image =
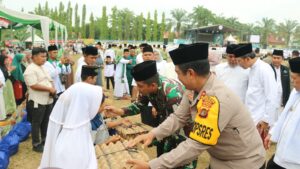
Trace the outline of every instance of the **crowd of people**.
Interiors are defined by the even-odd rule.
[[[38,47],[28,50],[16,48],[12,51],[1,49],[0,64],[0,120],[4,120],[16,111],[18,105],[25,103],[29,121],[32,125],[32,150],[43,154],[40,168],[54,167],[65,168],[98,168],[93,145],[119,140],[119,136],[109,137],[108,128],[113,128],[128,121],[109,122],[105,123],[104,118],[118,116],[127,116],[141,114],[143,123],[155,127],[148,133],[137,137],[127,146],[132,147],[142,141],[145,146],[152,145],[157,146],[157,158],[147,162],[132,160],[127,162],[136,169],[161,168],[172,168],[181,167],[187,169],[196,168],[198,156],[205,150],[211,155],[209,168],[251,168],[255,169],[300,168],[297,152],[299,147],[299,126],[300,118],[299,114],[300,68],[300,59],[298,50],[293,51],[293,57],[286,61],[283,50],[274,49],[271,56],[265,58],[260,55],[259,49],[253,50],[252,44],[231,44],[226,47],[226,51],[213,47],[206,43],[198,43],[187,45],[182,44],[172,50],[167,50],[166,46],[154,45],[143,43],[138,46],[123,44],[119,45],[111,44],[104,46],[99,42],[94,45],[86,46],[72,45],[73,50],[65,48],[60,57],[57,45],[50,45],[47,49]],[[129,105],[120,109],[113,105],[105,105],[105,91],[112,91],[114,100],[132,100]],[[266,151],[269,147],[271,141],[277,143],[277,150],[269,162],[265,161]],[[81,55],[77,62],[73,55]],[[222,61],[223,55],[227,59]]]

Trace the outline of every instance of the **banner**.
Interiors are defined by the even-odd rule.
[[[8,27],[10,23],[10,21],[0,17],[0,26],[5,28],[9,28]]]

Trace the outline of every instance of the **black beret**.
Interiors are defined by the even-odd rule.
[[[90,76],[96,76],[98,75],[98,71],[99,67],[97,66],[93,66],[83,65],[82,68],[81,75]]]
[[[229,54],[234,54],[234,50],[239,46],[236,44],[230,44],[232,45],[228,45],[226,49],[226,53]]]
[[[95,55],[93,56],[98,55],[98,49],[95,47],[91,46],[87,46],[85,49],[85,50],[84,54],[87,55]]]
[[[48,47],[48,52],[56,50],[58,50],[57,46],[55,45],[51,45],[49,46]]]
[[[135,81],[143,81],[148,79],[152,77],[157,74],[156,61],[145,61],[141,63],[136,65],[132,70],[131,73]]]
[[[148,45],[147,43],[143,43],[138,46],[140,47],[144,47]]]
[[[131,49],[135,47],[131,44],[127,46],[129,47],[127,48],[131,48]]]
[[[152,52],[153,54],[153,47],[152,49],[151,45],[146,45],[143,49],[143,53],[146,52]]]
[[[273,55],[282,56],[283,58],[283,50],[279,50],[275,49],[274,48]]]
[[[290,59],[289,62],[290,67],[291,71],[291,72],[296,73],[300,73],[300,57],[295,57],[297,58]]]
[[[178,48],[182,48],[187,46],[189,45],[183,44],[179,44]]]
[[[248,44],[239,44],[237,48],[235,49],[233,53],[235,56],[236,57],[240,57],[245,56],[245,55],[253,52],[252,45],[251,43],[246,43]]]
[[[185,45],[181,44],[178,48],[169,52],[169,53],[174,64],[175,65],[177,65],[194,61],[200,60],[204,60],[208,59],[208,52],[209,44],[207,43],[194,43],[196,44]]]
[[[85,51],[86,47],[82,47],[81,50],[82,48],[82,53],[85,54]]]

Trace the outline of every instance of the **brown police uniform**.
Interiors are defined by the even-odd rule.
[[[172,113],[159,127],[152,130],[157,139],[160,140],[184,126],[191,115],[195,122],[189,138],[169,153],[163,155],[159,158],[150,161],[151,169],[173,168],[190,162],[199,156],[203,151],[207,150],[211,157],[210,166],[213,169],[257,169],[261,167],[265,160],[265,151],[263,147],[262,141],[251,117],[247,109],[236,95],[212,74],[198,96],[190,103],[187,95],[189,91],[185,94],[180,105],[173,115]]]
[[[216,79],[215,74],[210,74],[209,78],[199,94],[194,94],[195,97],[189,97],[192,91],[186,91],[180,104],[177,110],[172,114],[159,126],[151,131],[159,141],[161,140],[184,126],[188,122],[191,117],[194,121],[193,129],[190,131],[188,139],[177,146],[177,148],[166,154],[164,154],[158,158],[154,159],[149,162],[151,169],[161,169],[178,167],[190,162],[199,156],[205,150],[211,155],[210,164],[210,169],[258,169],[263,166],[265,159],[265,152],[262,141],[249,112],[238,96],[235,95],[230,89],[226,87],[224,83]],[[172,57],[175,66],[177,64]],[[177,53],[183,54],[184,52],[181,51]],[[172,56],[170,51],[171,58]]]

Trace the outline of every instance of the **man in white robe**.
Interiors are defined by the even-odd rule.
[[[80,50],[82,51],[82,55],[77,61],[77,66],[80,65],[82,65],[83,61],[84,63],[84,58],[85,48],[87,47],[84,47]]]
[[[114,50],[113,51],[112,46],[110,43],[108,46],[108,49],[105,50],[104,56],[107,57],[105,56],[110,56],[113,62],[114,61],[115,61],[116,54]]]
[[[132,61],[127,59],[127,58],[129,55],[129,51],[128,49],[124,49],[123,57],[121,58],[116,67],[115,75],[114,78],[115,82],[114,95],[116,98],[117,99],[121,99],[125,96],[130,94],[128,82],[126,75],[126,64],[131,64],[132,62]]]
[[[291,84],[290,79],[290,71],[288,67],[283,65],[282,66],[284,52],[281,50],[274,49],[272,57],[272,62],[270,65],[272,68],[274,72],[274,77],[276,81],[278,86],[277,95],[278,96],[276,102],[277,105],[276,109],[276,113],[274,121],[276,122],[278,119],[284,107],[288,100],[290,93],[291,89],[290,84]]]
[[[48,71],[50,75],[54,82],[54,85],[58,96],[59,95],[65,91],[65,86],[62,82],[60,76],[63,75],[67,75],[71,73],[71,65],[68,63],[64,64],[57,60],[57,53],[58,49],[56,45],[52,45],[48,47],[48,53],[49,57],[47,62],[44,65],[44,66]]]
[[[77,82],[81,82],[81,69],[83,65],[94,65],[96,64],[96,60],[98,55],[98,49],[95,47],[91,46],[87,46],[84,51],[84,60],[81,64],[77,65],[77,69],[75,75],[75,83]]]
[[[275,154],[268,163],[267,169],[299,169],[300,167],[299,155],[300,149],[300,133],[299,135],[300,127],[300,83],[300,57],[289,60],[291,71],[291,76],[293,83],[294,88],[285,107],[278,120],[275,124],[266,138],[264,142],[265,148],[269,149],[270,145],[270,141],[277,143],[277,146]]]
[[[257,58],[252,48],[252,44],[250,43],[248,44],[240,44],[239,47],[234,50],[234,54],[238,61],[239,65],[245,69],[250,68],[249,77],[249,81],[245,99],[245,103],[250,112],[255,124],[257,127],[262,138],[264,139],[267,135],[270,126],[272,126],[274,122],[274,117],[276,109],[277,88],[277,84],[274,78],[274,73],[271,67],[266,63]]]
[[[140,53],[137,55],[136,60],[137,65],[138,64],[143,62],[144,61],[143,58],[143,49],[146,45],[147,46],[149,45],[146,43],[142,43],[142,45],[141,43],[139,47],[140,49]]]
[[[227,87],[228,87],[236,94],[240,97],[243,103],[245,103],[245,97],[248,85],[249,71],[249,69],[243,69],[243,68],[239,66],[233,53],[233,50],[239,46],[234,44],[233,44],[228,46],[227,46],[226,50],[227,56],[226,55],[227,61],[227,62],[219,64],[215,67],[215,71],[217,78],[223,81]]]
[[[99,112],[103,94],[101,86],[93,85],[96,83],[97,71],[97,67],[93,66],[83,66],[82,71],[82,82],[77,83],[68,88],[59,98],[51,114],[49,122],[46,141],[41,163],[39,168],[48,168],[53,167],[65,169],[97,169],[98,167],[91,134],[91,124],[90,122],[96,115]]]

